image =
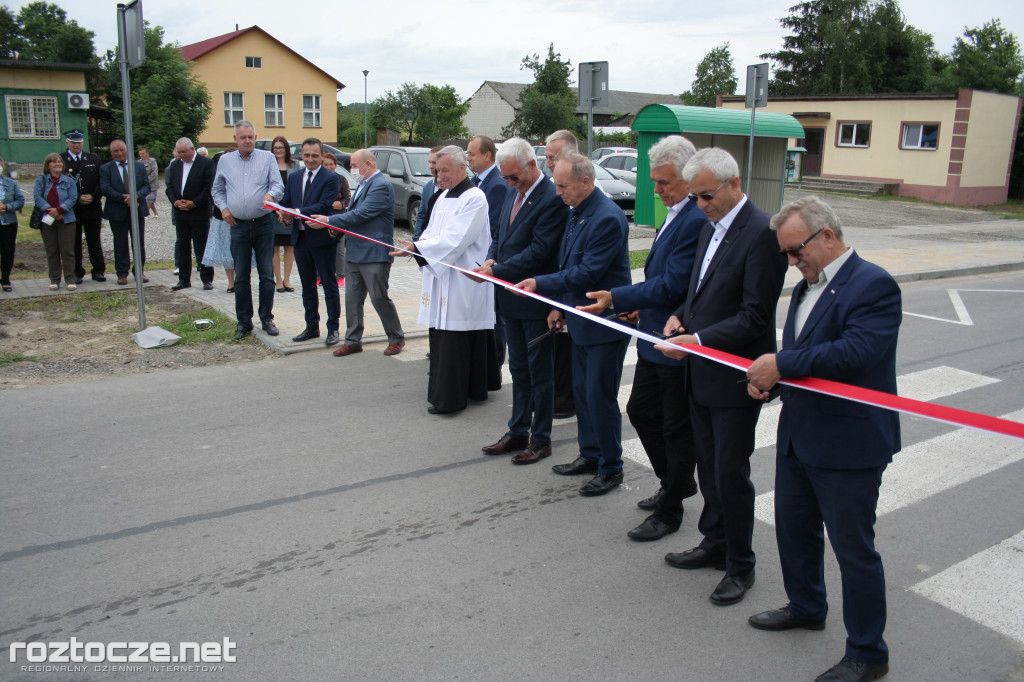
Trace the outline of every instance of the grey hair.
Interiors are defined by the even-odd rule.
[[[575,135],[569,130],[563,129],[554,132],[547,137],[545,141],[546,145],[551,143],[557,140],[561,140],[565,142],[565,147],[562,153],[578,153],[578,141]]]
[[[774,232],[795,213],[799,214],[810,230],[813,235],[827,227],[831,228],[841,242],[843,237],[840,219],[833,209],[822,199],[816,196],[806,196],[786,204],[771,220],[770,227]]]
[[[439,161],[442,156],[449,156],[455,164],[465,166],[467,162],[465,151],[455,145],[448,145],[437,152],[436,159]]]
[[[187,137],[181,137],[176,141],[175,146],[182,144],[186,144],[186,149],[193,149],[194,145],[192,141]]]
[[[681,178],[685,166],[696,153],[696,147],[686,138],[679,135],[671,135],[661,139],[648,150],[651,170],[666,165],[671,165],[675,168],[677,175]]]
[[[197,153],[201,155],[206,156],[208,155],[208,149],[204,146],[202,146],[196,149]]]
[[[252,129],[255,133],[255,126],[250,122],[246,120],[240,120],[234,125],[234,129],[236,134],[240,128],[247,128]]]
[[[725,182],[739,175],[738,166],[733,156],[721,148],[711,147],[698,151],[686,164],[683,170],[683,179],[689,182],[702,170],[708,171],[720,182]]]
[[[578,181],[582,181],[584,177],[589,177],[593,183],[596,183],[596,171],[594,167],[594,163],[588,158],[578,153],[571,153],[566,155],[559,161],[559,165],[564,163],[570,166],[572,179]]]
[[[532,145],[527,141],[521,138],[516,137],[510,139],[503,143],[496,156],[496,162],[499,168],[510,160],[515,160],[516,163],[524,169],[528,167],[531,161],[536,162],[536,155]]]

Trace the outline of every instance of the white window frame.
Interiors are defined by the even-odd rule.
[[[262,69],[262,57],[246,56],[245,59],[245,64],[246,68]]]
[[[224,91],[224,122],[225,126],[234,126],[238,121],[245,120],[244,106],[245,104],[245,97],[243,92],[232,92]],[[240,106],[235,105],[233,99],[234,94],[238,96],[240,101]]]
[[[284,127],[284,93],[265,93],[264,98],[264,103],[265,111],[264,122],[266,127]]]
[[[304,94],[302,97],[302,125],[306,128],[318,128],[322,127],[321,109],[322,96],[318,94]],[[309,98],[309,106],[307,106],[307,98]]]
[[[916,122],[914,123],[904,123],[901,138],[900,148],[909,150],[937,151],[939,124],[935,123]],[[922,141],[925,127],[935,127],[936,138],[934,146],[923,146]],[[912,132],[916,132],[913,145],[909,142],[909,138]]]
[[[43,95],[5,95],[5,105],[8,133],[11,138],[60,139],[59,115],[56,97]]]
[[[870,146],[871,128],[871,122],[840,122],[838,125],[838,132],[836,142],[837,146],[844,147],[867,148]],[[858,128],[867,128],[866,142],[862,144],[857,143],[858,135]],[[850,142],[843,142],[843,129],[846,127],[852,127],[852,133],[850,137]]]

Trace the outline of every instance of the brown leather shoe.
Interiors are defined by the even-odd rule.
[[[117,284],[120,285],[127,285],[127,276],[118,275],[117,280]]]
[[[496,443],[482,447],[482,452],[488,455],[500,455],[521,450],[527,446],[528,442],[525,438],[517,437],[505,433]]]
[[[404,340],[397,343],[389,343],[386,348],[382,353],[387,356],[391,356],[399,354],[406,344]]]
[[[535,463],[542,459],[551,455],[551,445],[539,445],[531,442],[528,447],[512,457],[511,460],[512,464],[522,465]]]
[[[343,344],[343,345],[333,351],[333,355],[339,357],[350,355],[356,353],[362,352],[362,346],[351,346],[347,344]]]

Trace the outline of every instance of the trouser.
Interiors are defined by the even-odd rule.
[[[114,249],[115,271],[119,277],[126,276],[130,271],[140,277],[146,260],[145,243],[145,219],[141,217],[137,220],[139,224],[139,244],[143,266],[137,273],[132,260],[134,252],[134,239],[131,235],[131,221],[108,221],[113,235]],[[131,248],[128,247],[131,241]]]
[[[251,327],[254,314],[251,290],[251,258],[255,255],[258,278],[258,313],[260,321],[264,324],[273,320],[275,281],[272,264],[274,233],[274,213],[269,213],[255,219],[236,220],[236,225],[231,227],[231,250],[235,274],[235,307],[237,324],[241,327]]]
[[[101,227],[102,221],[100,217],[84,219],[78,216],[75,243],[75,273],[78,278],[83,278],[86,272],[83,266],[83,255],[82,240],[83,232],[86,240],[91,267],[91,275],[104,275],[106,267],[101,240]]]
[[[0,225],[0,284],[10,285],[10,275],[13,267],[17,233],[19,223],[15,222],[10,224]]]
[[[581,456],[598,463],[598,474],[606,476],[617,474],[622,470],[621,411],[617,399],[624,359],[630,337],[623,335],[621,340],[589,345],[573,344],[572,352],[574,397],[578,430],[578,442]]]
[[[41,228],[41,234],[44,244],[48,267],[48,273],[51,284],[60,284],[62,272],[66,283],[75,283],[74,258],[74,240],[77,234],[75,222],[68,223],[61,221],[56,221],[50,225],[43,224]]]
[[[325,246],[311,245],[305,230],[300,230],[294,249],[295,262],[298,268],[301,285],[306,329],[318,329],[320,320],[318,295],[316,281],[319,276],[323,288],[327,317],[326,327],[328,331],[338,331],[340,316],[340,294],[334,267],[336,246],[333,242]]]
[[[177,239],[175,260],[179,270],[179,280],[183,282],[190,282],[192,270],[192,254],[190,250],[194,251],[197,267],[201,281],[205,283],[213,281],[213,268],[201,264],[209,232],[209,219],[195,221],[185,220],[178,214],[175,227]]]
[[[532,346],[528,345],[531,340],[545,334],[548,329],[546,319],[524,319],[503,317],[508,347],[507,359],[512,380],[512,415],[508,423],[508,435],[520,438],[527,438],[536,445],[550,445],[554,397],[554,353],[553,337],[547,336]]]
[[[371,302],[381,321],[389,343],[398,343],[404,340],[404,335],[395,306],[388,293],[391,262],[377,262],[363,263],[347,262],[347,269],[345,298],[347,327],[345,341],[348,346],[360,346],[364,328],[363,317],[365,298],[369,295]]]

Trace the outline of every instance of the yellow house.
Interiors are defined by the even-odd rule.
[[[839,180],[861,180],[895,185],[897,195],[962,205],[1003,203],[1007,199],[1010,172],[1022,99],[1017,96],[964,89],[951,93],[812,96],[770,96],[765,111],[790,114],[803,125],[805,136],[793,142],[807,149],[802,175]],[[718,98],[722,108],[744,109],[744,96],[723,95]]]
[[[254,124],[257,138],[271,138],[281,135],[293,141],[316,137],[327,143],[335,143],[337,135],[337,92],[346,86],[256,25],[180,48],[183,57],[192,63],[192,73],[205,83],[211,95],[212,107],[201,142],[205,146],[225,146],[233,140],[233,126],[237,121],[248,120]]]

